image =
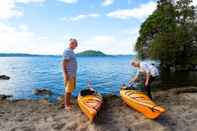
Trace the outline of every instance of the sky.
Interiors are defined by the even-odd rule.
[[[135,54],[134,48],[140,27],[143,22],[156,8],[156,0],[0,0],[0,53],[19,53],[42,54],[62,54],[63,50],[67,47],[68,40],[71,38],[77,38],[79,45],[76,52],[80,52],[86,50],[98,50],[108,54]],[[192,3],[197,5],[197,0]]]

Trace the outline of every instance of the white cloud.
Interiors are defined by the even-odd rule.
[[[92,39],[92,40],[96,42],[96,43],[105,44],[110,44],[115,42],[115,38],[111,36],[97,36]]]
[[[17,4],[18,3],[22,3],[26,4],[33,3],[42,3],[46,1],[47,0],[15,0]]]
[[[0,40],[2,44],[1,47],[1,51],[6,50],[11,52],[15,50],[16,49],[20,50],[25,47],[26,48],[28,48],[28,43],[30,46],[30,40],[33,40],[34,36],[34,33],[26,31],[24,31],[20,29],[7,25],[3,23],[0,23]]]
[[[197,6],[197,0],[193,0],[193,5]]]
[[[114,0],[103,0],[103,1],[102,5],[105,6],[109,6],[109,5],[113,4]]]
[[[78,2],[78,0],[59,0],[57,1],[63,2],[67,4],[74,4]]]
[[[132,18],[143,19],[145,18],[153,12],[156,8],[156,3],[152,1],[151,2],[144,4],[143,4],[136,8],[130,9],[122,9],[111,12],[107,14],[107,16],[120,19],[125,19]]]
[[[108,54],[133,54],[135,53],[134,48],[135,43],[137,36],[138,35],[129,35],[128,32],[124,31],[123,31],[118,34],[119,35],[114,34],[108,35],[104,35],[92,36],[88,38],[85,40],[80,41],[78,52],[91,49],[96,50],[102,51]],[[132,29],[131,31],[133,31]]]
[[[19,28],[21,31],[28,31],[28,26],[24,24],[22,25],[20,25]]]
[[[17,8],[16,4],[19,3],[27,4],[32,3],[39,3],[47,1],[45,0],[1,0],[0,3],[0,20],[8,19],[13,17],[22,16],[23,14],[23,12],[18,9]]]
[[[0,3],[0,20],[3,19],[8,19],[15,16],[21,16],[24,14],[16,8],[15,1],[13,0],[1,0]]]
[[[102,51],[106,53],[112,53],[110,52],[114,49],[113,46],[114,47],[114,43],[116,43],[116,41],[115,37],[114,37],[110,35],[101,35],[97,36],[91,36],[91,37],[81,41],[81,43],[80,41],[81,45],[79,45],[79,49],[78,49],[79,51],[88,50],[97,50]],[[112,47],[111,47],[109,46],[113,45]]]
[[[57,38],[51,38],[51,40],[49,36],[40,36],[39,34],[29,31],[30,30],[28,26],[24,24],[17,26],[19,27],[14,27],[1,22],[0,23],[0,37],[1,45],[0,52],[4,53],[8,53],[12,52],[14,53],[19,52],[23,53],[42,54],[61,54],[64,48],[65,50],[66,46],[66,43],[64,38],[70,38],[70,36],[66,35],[67,36],[60,38],[62,39],[61,41],[56,39]],[[91,49],[95,50],[99,50],[109,54],[129,54],[134,53],[134,47],[138,34],[138,28],[134,27],[136,28],[126,29],[125,29],[121,31],[120,30],[118,34],[100,35],[92,35],[91,37],[91,33],[89,36],[85,37],[78,36],[77,39],[79,39],[79,45],[78,52],[81,51]]]
[[[55,43],[52,38],[52,40],[45,36],[41,36],[35,33],[28,30],[28,26],[26,25],[19,25],[18,27],[14,27],[1,22],[0,23],[0,39],[1,45],[0,52],[3,53],[3,52],[8,53],[12,52],[15,53],[19,52],[23,53],[42,54],[59,54],[62,52],[64,44],[59,43]]]
[[[82,19],[91,18],[96,18],[100,16],[99,14],[95,13],[91,13],[89,14],[80,14],[80,15],[68,18],[69,17],[63,17],[62,20],[67,21],[68,20],[73,21],[77,21]]]
[[[114,3],[114,0],[102,0],[102,6],[108,6]],[[75,4],[80,0],[56,0],[62,2],[63,2],[67,4]]]
[[[127,29],[119,30],[119,32],[117,35],[116,33],[114,34],[90,36],[89,37],[85,39],[81,39],[81,40],[79,43],[79,47],[78,52],[91,49],[95,50],[99,50],[104,52],[108,54],[136,54],[136,52],[134,50],[135,44],[137,40],[137,38],[139,34],[138,32],[139,30],[140,24],[139,27],[135,27]]]

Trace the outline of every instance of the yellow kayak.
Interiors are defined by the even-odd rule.
[[[98,111],[100,110],[103,100],[102,96],[99,94],[94,92],[94,91],[87,89],[80,92],[84,92],[82,93],[84,94],[80,93],[78,96],[78,104],[83,113],[88,117],[90,121],[93,121]]]
[[[120,95],[124,102],[128,104],[129,106],[142,113],[148,118],[151,119],[155,119],[160,116],[160,114],[166,111],[163,107],[157,105],[146,95],[142,92],[130,89],[121,89],[120,91]]]

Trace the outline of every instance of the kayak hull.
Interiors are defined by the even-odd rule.
[[[122,89],[124,90],[120,90],[120,95],[124,102],[130,106],[132,108],[144,114],[144,116],[150,119],[155,119],[159,117],[161,113],[165,112],[166,110],[160,106],[157,106],[148,96],[143,93],[142,92],[129,89],[126,90]]]
[[[78,104],[83,113],[87,116],[90,121],[93,121],[97,113],[100,109],[103,102],[103,99],[101,95],[99,94],[95,95],[80,96],[79,94],[78,99]]]

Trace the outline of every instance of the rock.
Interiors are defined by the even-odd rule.
[[[64,96],[60,96],[56,99],[59,101],[64,101]]]
[[[54,123],[53,125],[52,123],[52,128],[58,130],[62,129],[65,125],[65,123]]]
[[[11,78],[8,76],[4,75],[0,75],[0,80],[9,80]]]
[[[176,71],[180,71],[185,69],[180,65],[176,65],[175,69],[176,67]]]
[[[181,71],[197,71],[197,65],[192,64],[180,65],[176,64],[178,65],[166,64],[160,64],[161,69],[168,71],[168,70],[172,72]]]
[[[39,100],[38,102],[43,105],[48,105],[49,103],[49,101],[44,99],[43,100]]]
[[[48,89],[42,88],[38,89],[34,89],[32,92],[34,93],[32,94],[43,96],[44,95],[48,95],[49,96],[53,95],[53,92]]]
[[[188,71],[192,69],[190,68],[192,68],[190,64],[186,64],[188,65],[176,65],[176,71]]]
[[[177,69],[173,66],[171,66],[170,69],[170,71],[175,72],[176,70]]]
[[[197,71],[197,65],[192,65],[192,71]]]
[[[0,100],[6,100],[6,99],[14,96],[11,95],[0,95]]]
[[[193,70],[193,65],[189,64],[187,64],[186,67],[187,71],[189,71]]]
[[[16,128],[12,128],[11,131],[35,131],[35,128],[33,127],[14,127]]]

